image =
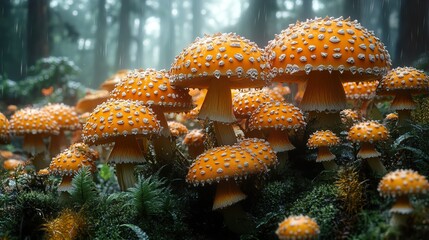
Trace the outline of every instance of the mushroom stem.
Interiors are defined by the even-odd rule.
[[[221,209],[223,217],[224,217],[224,222],[228,229],[237,234],[243,234],[250,233],[256,227],[255,224],[249,216],[249,214],[244,211],[240,204],[234,204],[234,205]]]
[[[136,183],[136,178],[134,175],[134,169],[136,164],[134,163],[119,163],[117,164],[116,165],[116,174],[121,191],[125,191],[129,188],[133,187]]]
[[[358,158],[360,158],[364,159],[373,158],[381,156],[381,153],[380,153],[376,150],[374,145],[368,142],[362,142],[361,145],[360,149],[357,155]]]
[[[413,212],[413,208],[411,204],[407,195],[404,195],[397,197],[395,204],[394,204],[389,212],[392,214],[390,221],[390,225],[396,229],[406,227],[408,218],[411,214]]]
[[[330,170],[332,171],[338,169],[338,166],[334,160],[330,160],[332,161],[323,161],[322,163],[324,167],[326,170]]]
[[[34,156],[38,154],[46,151],[46,147],[43,141],[43,137],[41,135],[35,134],[26,134],[24,135],[23,146],[23,150],[33,155]]]
[[[308,79],[303,97],[300,103],[300,108],[304,111],[316,111],[320,112],[329,111],[340,111],[346,108],[346,97],[344,89],[339,77],[339,73],[332,72],[332,74],[327,71],[313,71],[308,74]]]
[[[316,162],[322,162],[334,160],[337,157],[330,151],[328,146],[320,146],[318,149],[317,157]]]
[[[69,191],[72,189],[72,182],[73,176],[71,175],[64,175],[63,174],[61,183],[59,185],[57,190],[60,192]]]
[[[274,151],[277,152],[289,151],[295,149],[295,148],[290,141],[287,132],[280,130],[271,130],[268,134],[267,139]]]
[[[116,173],[121,190],[124,191],[128,188],[134,186],[136,179],[134,175],[134,167],[136,163],[140,163],[144,162],[144,157],[142,153],[134,136],[129,136],[123,137],[117,139],[109,157],[108,162],[116,164]]]
[[[309,112],[308,113],[308,124],[306,128],[308,132],[314,132],[318,130],[330,130],[335,133],[339,134],[341,131],[342,124],[340,114],[340,112],[323,112],[311,111]]]
[[[49,147],[49,151],[51,155],[51,156],[55,156],[59,153],[64,149],[66,149],[69,145],[70,143],[66,137],[64,129],[60,129],[60,131],[58,135],[52,135],[51,138]]]
[[[188,153],[190,157],[190,158],[194,159],[205,151],[204,144],[190,144],[192,145],[188,145]]]
[[[373,157],[368,159],[367,160],[367,161],[370,167],[376,175],[383,176],[387,173],[387,171],[385,167],[382,163],[378,157]]]
[[[398,125],[401,126],[405,126],[409,125],[411,118],[411,110],[396,110],[398,114]]]
[[[390,108],[392,111],[405,110],[412,110],[416,108],[416,103],[413,99],[411,95],[412,94],[407,91],[404,91],[397,93],[392,103],[391,104]]]
[[[160,121],[160,125],[162,129],[160,135],[154,137],[153,140],[153,144],[155,152],[157,162],[161,162],[163,163],[167,162],[172,159],[173,155],[174,155],[175,145],[170,139],[171,139],[171,135],[169,127],[164,114],[160,109],[159,107],[155,106],[153,106],[153,110],[156,115],[158,120]]]
[[[229,86],[220,82],[215,80],[211,81],[209,86],[203,103],[199,112],[198,118],[204,120],[208,119],[214,121],[222,122],[227,123],[231,123],[237,121],[233,113],[232,98],[231,91]]]
[[[217,142],[219,146],[226,145],[232,145],[236,143],[237,141],[236,135],[232,125],[230,124],[215,121],[213,122],[214,128],[214,130]]]
[[[359,108],[359,114],[361,118],[366,118],[368,113],[369,105],[370,107],[371,101],[369,100],[362,100],[361,104]]]
[[[235,181],[234,180],[224,181],[226,180],[222,181],[217,185],[215,197],[212,210],[215,210],[224,208],[232,205],[240,201],[245,199],[247,197],[240,189]]]

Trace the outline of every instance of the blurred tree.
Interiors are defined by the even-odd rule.
[[[425,0],[417,0],[411,1],[401,0],[399,24],[399,32],[396,50],[395,65],[410,65],[423,53],[427,52],[429,49],[428,39],[429,39],[428,23],[429,13],[429,1]]]
[[[136,42],[137,42],[137,49],[136,62],[137,68],[143,68],[144,52],[144,40],[145,34],[144,34],[146,19],[146,8],[147,8],[146,4],[146,0],[140,0],[142,1],[138,1],[137,9],[139,17],[139,23]]]
[[[172,14],[172,0],[162,0],[161,2],[162,8],[159,9],[160,19],[160,56],[158,65],[160,69],[163,68],[169,68],[171,63],[174,59],[175,39],[175,32],[174,17]]]
[[[270,27],[272,20],[274,20],[275,14],[278,8],[276,0],[266,0],[262,1],[258,0],[249,0],[249,6],[247,10],[242,14],[236,28],[238,30],[239,34],[257,43],[261,47],[266,45],[269,39],[271,39],[273,34],[273,28]]]
[[[361,14],[362,4],[361,6],[362,1],[360,0],[343,0],[343,13],[344,18],[350,17],[352,21],[353,20],[358,20],[360,23],[361,19]]]
[[[119,22],[118,43],[116,57],[116,69],[122,69],[130,67],[130,56],[131,34],[130,22],[131,8],[131,4],[130,0],[121,0],[121,5],[119,17]]]
[[[34,65],[37,60],[41,58],[49,56],[50,51],[49,42],[49,0],[29,0],[28,3],[27,31],[27,65]]]
[[[301,9],[299,15],[298,14],[299,20],[304,21],[307,19],[311,19],[315,17],[314,14],[312,6],[313,4],[313,0],[303,0]]]
[[[108,75],[107,65],[106,58],[106,45],[107,33],[106,4],[106,0],[98,0],[97,7],[98,14],[97,15],[97,26],[95,35],[94,58],[94,75],[92,80],[98,83],[102,82]]]
[[[203,23],[202,15],[201,14],[202,6],[203,2],[200,0],[192,0],[192,38],[194,39],[199,36],[201,36],[201,32]]]
[[[390,7],[389,0],[382,0],[381,3],[381,14],[379,15],[379,19],[381,30],[381,39],[383,43],[388,43],[390,40]]]

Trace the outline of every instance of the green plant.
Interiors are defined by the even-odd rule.
[[[77,205],[81,206],[90,201],[92,201],[96,198],[98,194],[97,195],[95,184],[93,180],[92,179],[92,175],[88,167],[82,167],[73,178],[72,183],[72,189],[70,193],[72,202]]]

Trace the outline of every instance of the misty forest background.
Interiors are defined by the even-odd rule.
[[[66,57],[75,63],[77,81],[83,85],[95,88],[109,76],[121,69],[145,68],[168,69],[175,56],[197,37],[218,32],[235,32],[255,42],[262,48],[279,32],[290,24],[317,16],[343,16],[358,20],[366,28],[372,30],[385,44],[390,52],[394,66],[416,65],[420,61],[426,59],[429,48],[429,1],[423,0],[262,0],[91,0],[0,0],[0,81],[14,83],[25,80],[31,72],[31,67],[39,59],[51,56]],[[0,95],[6,95],[1,88]]]

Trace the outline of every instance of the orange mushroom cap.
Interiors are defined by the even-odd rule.
[[[93,92],[89,92],[84,98],[80,99],[76,105],[76,111],[80,114],[82,114],[86,112],[92,112],[96,107],[98,105],[106,101],[110,98],[109,92],[106,90],[98,90]]]
[[[343,75],[342,79],[363,81],[375,79],[387,72],[391,65],[390,55],[381,41],[370,31],[361,26],[356,20],[352,21],[349,19],[327,17],[311,19],[291,25],[267,44],[266,51],[271,67],[271,72],[275,80],[287,80],[291,81],[298,80],[298,81],[307,80],[306,74],[308,74],[312,71],[337,71]],[[284,73],[288,75],[283,77]]]
[[[17,135],[33,134],[50,135],[54,135],[59,133],[59,127],[56,121],[50,115],[45,112],[35,108],[25,108],[15,112],[11,117],[10,122],[9,129],[12,134]]]
[[[194,129],[190,131],[189,131],[185,137],[184,136],[183,144],[188,145],[203,145],[206,138],[206,136],[203,130],[201,129]]]
[[[236,146],[227,146],[213,148],[206,151],[197,157],[190,167],[186,178],[187,182],[195,185],[196,186],[200,184],[202,185],[227,180],[233,180],[240,179],[252,174],[263,173],[267,171],[265,164],[261,160],[257,158],[248,150],[235,145]]]
[[[269,94],[268,89],[249,89],[249,90],[236,93],[232,101],[234,114],[237,118],[242,119],[246,119],[262,104],[268,102],[272,102],[276,100]]]
[[[429,77],[422,71],[416,69],[412,67],[398,67],[388,72],[381,80],[377,90],[378,94],[393,95],[397,92],[404,91],[408,91],[412,93],[429,93]]]
[[[55,175],[66,176],[72,176],[76,174],[80,168],[87,165],[92,173],[96,170],[95,159],[96,161],[96,155],[94,151],[87,145],[83,143],[77,143],[72,145],[67,149],[62,152],[52,159],[49,168],[50,173]]]
[[[156,106],[164,110],[162,112],[179,112],[191,110],[193,108],[192,99],[187,89],[176,88],[170,85],[169,74],[164,70],[157,71],[153,69],[145,69],[147,70],[137,69],[129,72],[115,87],[111,92],[111,96],[116,99],[125,99],[139,101],[143,102],[144,105],[149,106]]]
[[[226,82],[233,88],[238,88],[261,87],[265,84],[266,76],[265,72],[268,65],[265,60],[264,53],[256,44],[234,33],[219,33],[212,35],[206,35],[202,38],[198,38],[178,55],[175,59],[170,70],[171,84],[176,86],[185,87],[207,88],[211,80]]]
[[[387,114],[384,120],[388,122],[391,121],[397,121],[398,119],[399,118],[397,113],[390,113],[388,114]]]
[[[384,141],[388,139],[389,137],[389,133],[386,127],[383,125],[375,121],[364,121],[366,122],[361,122],[354,125],[349,130],[347,139],[355,143],[360,143],[358,142],[367,143],[371,143],[379,141]]]
[[[426,178],[415,171],[409,170],[401,169],[394,171],[387,174],[382,178],[378,186],[378,190],[382,196],[387,197],[399,197],[405,195],[414,195],[423,193],[426,194],[429,190],[429,183]]]
[[[14,159],[8,159],[3,162],[3,168],[8,171],[12,171],[16,170],[19,166],[21,166],[25,165],[25,161]]]
[[[8,142],[9,138],[9,122],[7,118],[1,112],[0,114],[0,143],[3,142]]]
[[[351,109],[345,109],[340,112],[340,114],[341,120],[343,124],[353,123],[353,124],[359,121],[359,116],[357,112]]]
[[[329,147],[337,145],[340,143],[340,138],[336,136],[333,132],[328,130],[323,130],[325,131],[317,131],[310,135],[310,136],[307,142],[307,146],[312,149],[322,147]]]
[[[363,100],[370,100],[374,98],[376,94],[376,90],[379,83],[379,81],[369,81],[367,82],[349,82],[343,83],[343,86],[346,96],[347,99],[354,100],[362,99]]]
[[[316,221],[308,216],[299,215],[297,216],[290,216],[280,223],[276,233],[280,240],[285,240],[306,239],[317,239],[318,235],[319,235],[320,231],[319,227]]]
[[[263,139],[253,138],[246,138],[248,139],[243,139],[239,141],[237,145],[243,148],[245,148],[255,154],[255,157],[262,161],[268,168],[276,166],[278,162],[277,156],[273,149],[267,141]]]
[[[177,137],[184,135],[188,133],[188,128],[184,125],[178,122],[172,121],[168,121],[168,125],[172,136]]]
[[[256,129],[260,130],[265,129],[290,130],[292,129],[297,130],[306,126],[303,114],[300,109],[289,103],[283,102],[279,102],[271,103],[269,102],[262,105],[250,116],[249,121],[249,127],[251,131]]]
[[[160,130],[160,125],[155,115],[150,108],[144,106],[139,102],[128,100],[115,100],[111,99],[97,106],[95,110],[91,113],[89,118],[83,128],[82,134],[83,141],[88,144],[103,144],[113,142],[116,137],[130,135],[145,135],[158,134]]]
[[[100,89],[109,91],[109,92],[113,90],[114,89],[116,84],[119,83],[122,78],[127,76],[129,70],[123,69],[116,72],[116,73],[111,76],[105,81],[100,85]]]
[[[79,129],[81,125],[80,126],[79,119],[77,113],[74,108],[75,107],[68,106],[62,103],[59,103],[55,104],[50,104],[46,106],[45,106],[40,110],[48,112],[54,119],[57,123],[60,129],[69,130],[74,130]]]

